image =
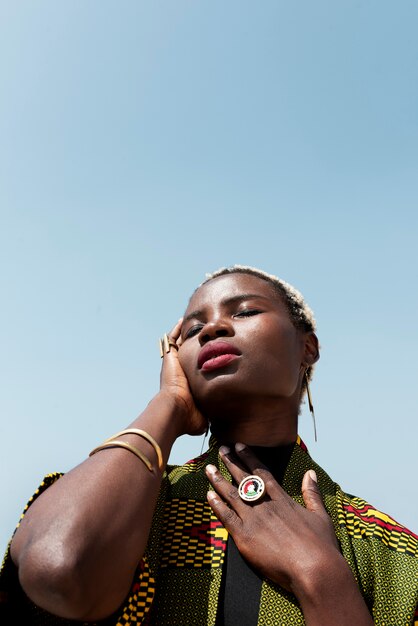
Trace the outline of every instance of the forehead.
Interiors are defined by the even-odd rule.
[[[212,305],[220,303],[229,298],[245,294],[258,295],[279,303],[283,305],[281,298],[273,286],[268,281],[253,275],[241,273],[233,273],[220,276],[213,279],[204,284],[195,291],[190,300],[186,310],[186,314],[192,310],[200,309],[206,305]]]

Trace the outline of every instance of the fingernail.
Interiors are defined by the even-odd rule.
[[[236,443],[235,446],[236,451],[240,452],[244,450],[246,448],[245,444],[241,443]]]
[[[207,494],[207,498],[209,502],[211,502],[216,503],[217,499],[216,494],[214,491],[208,491]]]
[[[316,473],[313,469],[309,470],[309,475],[312,480],[316,483],[318,482]]]
[[[214,465],[210,464],[209,463],[206,467],[206,471],[207,473],[212,475],[216,473],[217,469]]]
[[[221,452],[224,456],[225,455],[229,454],[231,450],[230,449],[228,446],[223,445],[219,448],[220,454]]]

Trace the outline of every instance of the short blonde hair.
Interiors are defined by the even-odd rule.
[[[295,326],[303,330],[315,332],[316,328],[316,323],[312,309],[308,306],[300,292],[290,284],[274,275],[250,266],[240,265],[232,265],[234,266],[220,268],[214,272],[206,274],[206,278],[199,286],[203,285],[213,279],[227,274],[238,273],[250,274],[260,278],[268,282],[272,285],[283,301]]]

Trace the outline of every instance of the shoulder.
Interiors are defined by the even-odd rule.
[[[49,474],[45,475],[43,479],[34,493],[31,497],[26,505],[22,514],[22,517],[31,504],[50,486],[65,474],[62,472],[54,472]]]
[[[298,437],[294,456],[301,468],[300,473],[308,468],[314,468],[318,475],[318,481],[326,506],[329,499],[330,503],[330,513],[336,513],[336,518],[332,515],[337,526],[352,539],[367,540],[373,539],[378,547],[384,547],[396,553],[418,558],[418,535],[413,532],[386,513],[381,511],[367,501],[357,496],[343,491],[339,484],[333,481],[323,469],[312,460],[306,447]]]
[[[414,612],[418,604],[418,536],[391,517],[363,499],[343,492],[339,490],[337,494],[338,527],[336,530],[343,554],[351,567],[362,589],[368,605],[373,608],[374,624],[412,624]]]
[[[361,498],[340,491],[338,495],[338,519],[340,527],[344,528],[351,537],[355,539],[373,539],[393,552],[413,557],[418,557],[418,536],[413,532],[387,514],[377,509],[373,505]]]
[[[205,467],[209,462],[219,467],[219,445],[212,435],[207,451],[197,457],[191,459],[181,465],[167,465],[165,476],[170,486],[174,492],[183,492],[191,497],[206,499],[206,493],[209,487],[209,482],[206,476]]]

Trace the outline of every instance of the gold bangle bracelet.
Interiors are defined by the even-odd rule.
[[[152,445],[156,453],[158,460],[158,466],[161,471],[163,468],[163,458],[160,446],[150,434],[143,430],[134,428],[130,428],[121,431],[117,433],[111,437],[105,440],[107,442],[111,441],[123,435],[128,434],[135,434],[144,438]]]
[[[93,455],[97,452],[104,449],[114,447],[120,447],[124,448],[128,450],[137,456],[146,466],[150,472],[153,472],[153,466],[149,459],[137,448],[128,443],[123,441],[115,440],[107,441],[93,449],[90,453],[89,456]]]

